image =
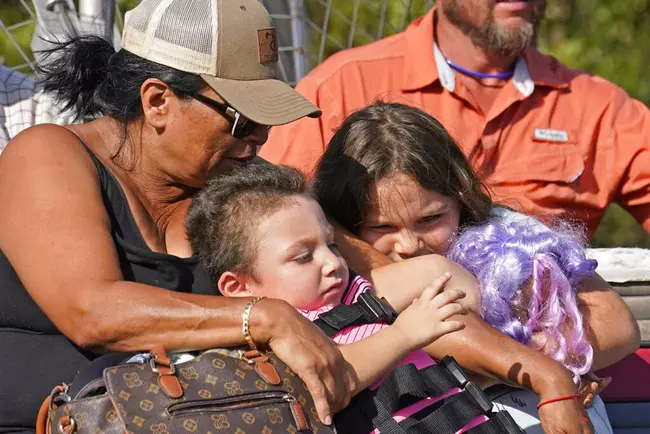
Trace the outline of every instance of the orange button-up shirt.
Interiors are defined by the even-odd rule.
[[[619,87],[601,78],[566,67],[553,58],[542,54],[532,46],[517,62],[513,78],[504,86],[487,114],[482,113],[462,81],[445,62],[434,41],[434,8],[427,15],[414,22],[406,31],[365,46],[343,51],[335,54],[300,81],[296,89],[323,110],[323,116],[317,119],[305,118],[293,123],[272,129],[269,140],[262,148],[260,155],[273,163],[291,165],[308,174],[312,171],[336,128],[353,112],[379,98],[385,101],[406,103],[423,109],[438,119],[457,141],[475,168],[479,170],[495,201],[541,217],[554,216],[585,222],[590,235],[594,234],[609,202],[619,202],[650,232],[650,112],[644,104],[631,98]]]

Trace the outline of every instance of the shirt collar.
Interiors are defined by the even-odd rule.
[[[432,8],[426,15],[414,21],[406,30],[404,34],[406,49],[404,76],[402,86],[402,90],[407,91],[416,91],[432,84],[439,79],[439,75],[434,56],[431,55],[431,48],[434,44],[434,18],[436,8]]]
[[[436,8],[434,7],[424,16],[413,22],[405,31],[406,47],[406,65],[402,87],[403,91],[416,91],[432,84],[439,80],[443,88],[450,92],[454,92],[456,73],[447,63],[434,39],[435,16]],[[563,88],[568,86],[568,82],[556,74],[554,70],[555,59],[544,55],[534,47],[529,47],[517,61],[512,79],[515,87],[524,97],[530,96],[534,91],[536,85]],[[433,47],[433,56],[431,56],[431,47]]]
[[[437,69],[438,77],[443,88],[452,93],[455,91],[456,73],[448,64],[436,43],[434,41],[433,48],[435,61]],[[524,58],[520,57],[516,63],[512,78],[514,86],[525,97],[531,96],[535,88],[535,83],[529,74],[527,65]]]

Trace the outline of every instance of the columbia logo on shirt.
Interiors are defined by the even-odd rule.
[[[561,142],[567,142],[569,139],[569,135],[567,131],[551,129],[546,129],[536,128],[534,131],[534,138],[538,140],[552,141]]]

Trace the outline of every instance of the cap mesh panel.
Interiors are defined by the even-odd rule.
[[[175,0],[169,6],[163,14],[159,25],[155,33],[155,38],[170,42],[176,45],[202,53],[207,54],[211,54],[212,46],[212,39],[213,27],[211,21],[212,14],[210,13],[213,3],[211,0]]]
[[[130,11],[129,12],[129,25],[139,31],[144,33],[155,8],[155,7],[159,5],[159,1],[150,1],[144,0],[138,7]]]

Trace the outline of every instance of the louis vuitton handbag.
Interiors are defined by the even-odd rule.
[[[335,433],[334,429],[320,423],[310,394],[299,377],[274,355],[253,351],[217,349],[205,351],[190,361],[174,364],[161,347],[146,354],[141,363],[127,363],[103,369],[103,376],[88,383],[71,397],[68,385],[57,386],[43,404],[37,422],[37,434],[144,433],[150,434],[189,433],[266,433]]]

